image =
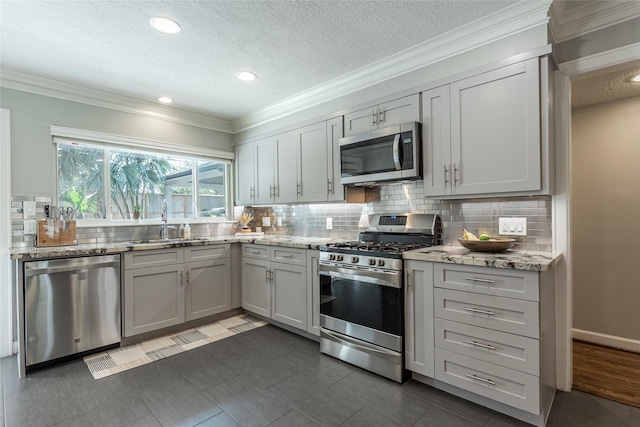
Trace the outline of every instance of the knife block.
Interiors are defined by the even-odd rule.
[[[37,239],[36,244],[38,247],[45,246],[56,246],[77,245],[76,224],[76,220],[65,220],[67,221],[52,219],[40,219],[37,224]]]

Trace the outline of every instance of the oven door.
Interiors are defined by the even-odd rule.
[[[403,320],[404,316],[403,303],[403,276],[401,271],[372,270],[335,265],[321,262],[319,268],[321,293],[320,300],[320,319],[321,327],[341,334],[359,339],[385,348],[400,352],[403,350]]]

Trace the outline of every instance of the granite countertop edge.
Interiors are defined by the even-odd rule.
[[[43,259],[49,258],[92,255],[113,254],[135,251],[164,249],[169,248],[204,246],[229,243],[247,243],[261,245],[286,247],[302,249],[312,249],[317,250],[321,246],[329,242],[343,241],[344,239],[321,238],[317,237],[287,236],[276,235],[270,236],[242,236],[228,235],[186,240],[174,239],[166,241],[151,241],[147,243],[122,242],[74,245],[64,246],[12,248],[10,252],[11,259],[18,260]]]
[[[498,253],[473,252],[459,246],[434,246],[434,247],[419,249],[403,253],[403,259],[465,265],[531,271],[545,272],[550,271],[561,259],[563,255],[559,252],[546,252],[510,250]]]

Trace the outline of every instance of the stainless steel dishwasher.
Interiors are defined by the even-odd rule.
[[[25,348],[27,369],[41,363],[109,346],[117,346],[121,339],[120,278],[120,255],[105,255],[38,261],[24,262]]]

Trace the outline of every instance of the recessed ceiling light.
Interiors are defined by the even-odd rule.
[[[179,24],[172,20],[167,18],[159,17],[155,17],[150,19],[150,25],[155,29],[160,32],[168,34],[176,34],[180,32],[181,28]]]
[[[161,97],[159,97],[158,100],[160,103],[169,104],[173,102],[173,99],[169,97],[163,96]]]
[[[256,79],[258,77],[255,73],[247,71],[239,71],[234,75],[239,79],[245,81],[251,81]]]
[[[640,74],[637,75],[630,80],[633,82],[638,82],[636,83],[640,82]]]

